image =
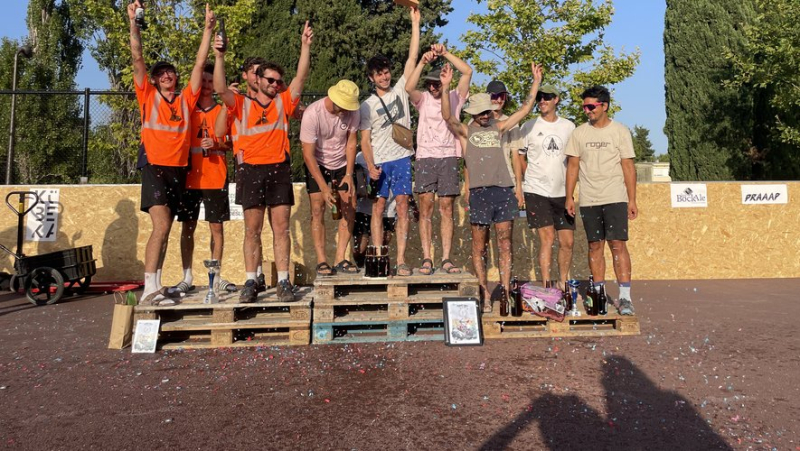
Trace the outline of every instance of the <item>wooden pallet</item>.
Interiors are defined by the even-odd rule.
[[[616,336],[639,335],[640,331],[638,316],[623,316],[616,313],[614,307],[610,305],[608,314],[603,316],[588,316],[582,305],[579,305],[580,317],[566,316],[563,322],[545,319],[527,312],[521,317],[510,316],[504,317],[499,316],[499,302],[493,302],[493,313],[481,315],[484,335],[488,339],[502,338],[561,337],[579,337]]]
[[[257,303],[238,303],[239,293],[220,295],[220,304],[203,304],[206,288],[202,287],[184,298],[180,304],[173,306],[135,306],[134,311],[134,320],[145,319],[161,319],[158,346],[162,349],[200,348],[288,345],[308,345],[310,341],[311,317],[311,287],[302,287],[297,294],[298,301],[289,303],[276,302],[276,289],[271,289],[259,294]]]
[[[314,300],[323,302],[330,301],[362,300],[370,297],[375,298],[406,299],[421,295],[432,295],[441,297],[460,296],[478,296],[478,280],[472,275],[465,272],[461,274],[449,274],[438,272],[431,275],[422,275],[416,268],[412,275],[407,277],[367,278],[363,276],[363,272],[358,274],[338,274],[334,276],[316,277],[314,284]]]
[[[313,323],[313,330],[312,343],[317,344],[337,344],[367,342],[412,341],[444,341],[444,323],[441,319],[422,319],[414,320],[361,322]]]

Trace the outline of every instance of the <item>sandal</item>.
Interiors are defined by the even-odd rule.
[[[448,274],[461,274],[462,270],[457,266],[449,259],[446,259],[442,261],[441,265],[441,269],[447,273]]]
[[[196,288],[194,285],[190,285],[184,281],[182,281],[175,286],[167,288],[167,294],[164,296],[173,297],[179,296],[182,294],[186,294]]]
[[[326,262],[321,262],[316,267],[316,275],[319,277],[326,277],[335,275],[335,270]]]
[[[335,266],[335,272],[340,272],[344,274],[358,274],[358,267],[348,260],[343,260]]]
[[[396,270],[395,272],[396,276],[405,277],[411,276],[413,273],[411,269],[407,264],[403,263],[396,266]]]
[[[431,275],[434,273],[435,269],[433,266],[433,261],[427,258],[422,260],[422,265],[418,270],[420,274],[425,275]]]
[[[168,306],[177,305],[179,301],[171,295],[166,287],[162,287],[161,289],[151,293],[140,300],[139,305],[148,306]],[[157,296],[162,296],[162,299],[155,300]]]
[[[224,279],[219,280],[218,288],[221,290],[225,291],[229,293],[237,292],[238,288],[235,284]]]

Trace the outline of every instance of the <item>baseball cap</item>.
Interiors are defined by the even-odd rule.
[[[486,92],[490,94],[508,93],[508,92],[504,83],[498,80],[493,80],[487,85]]]

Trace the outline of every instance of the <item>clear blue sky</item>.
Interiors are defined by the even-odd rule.
[[[616,12],[611,25],[606,31],[605,41],[617,50],[632,51],[638,47],[641,51],[641,60],[636,72],[632,77],[614,87],[614,101],[623,107],[615,118],[631,128],[635,125],[642,125],[650,130],[650,136],[657,154],[666,153],[668,141],[663,133],[665,118],[663,33],[665,5],[665,0],[613,0]],[[466,20],[470,12],[479,12],[485,10],[485,4],[479,6],[475,0],[453,0],[454,11],[448,16],[449,25],[441,31],[447,40],[460,46],[459,36],[471,26]],[[17,39],[27,35],[25,20],[28,1],[24,0],[3,1],[3,18],[1,22],[4,36]],[[108,84],[106,76],[100,72],[94,60],[86,53],[83,60],[83,67],[78,76],[77,83],[79,88],[88,87],[98,89],[106,88]]]

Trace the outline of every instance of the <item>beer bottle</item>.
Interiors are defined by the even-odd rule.
[[[517,317],[522,317],[523,313],[521,289],[520,283],[515,276],[512,282],[511,288],[513,295],[513,299],[512,316]]]
[[[332,185],[331,183],[333,202],[331,208],[332,220],[339,220],[342,218],[340,206],[341,206],[341,199],[337,187],[338,184],[336,180],[333,180]]]
[[[135,24],[138,28],[142,30],[146,30],[147,26],[145,20],[144,11],[143,7],[145,2],[144,0],[139,0],[140,7],[135,8],[135,16],[134,20]]]
[[[599,286],[597,291],[599,292],[597,296],[598,300],[598,311],[600,315],[607,315],[607,297],[605,291],[604,286]]]
[[[218,23],[219,21],[219,26],[218,30],[217,35],[220,39],[222,43],[221,51],[224,52],[227,50],[227,38],[225,28],[225,23],[224,18],[219,18]]]
[[[592,316],[596,315],[594,308],[595,308],[594,296],[595,297],[593,277],[590,274],[589,281],[589,286],[586,291],[584,302],[584,306],[587,314]]]
[[[368,245],[366,250],[365,265],[365,277],[377,277],[376,265],[375,246],[371,245]]]
[[[505,317],[509,316],[509,298],[508,294],[505,289],[504,287],[502,290],[502,296],[500,300],[500,316]]]
[[[563,294],[563,298],[565,302],[565,311],[569,311],[572,310],[574,301],[568,284],[569,283],[565,282],[565,289]]]

